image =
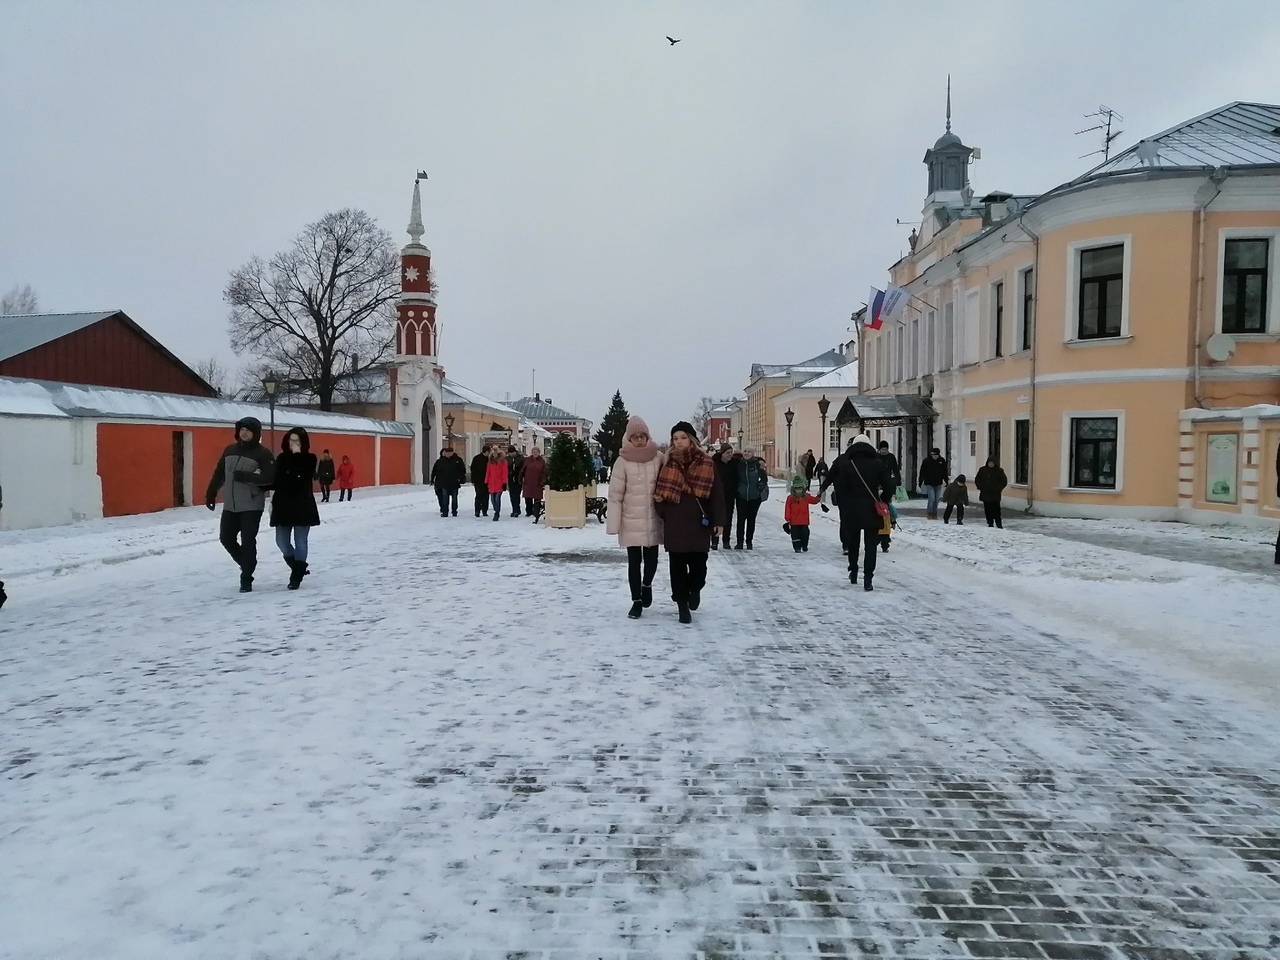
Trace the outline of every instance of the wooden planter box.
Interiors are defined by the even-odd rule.
[[[581,487],[573,491],[557,491],[549,489],[545,491],[543,523],[548,527],[565,528],[583,527],[586,522],[586,490]]]

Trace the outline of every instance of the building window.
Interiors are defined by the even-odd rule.
[[[1030,419],[1017,419],[1015,423],[1015,446],[1014,483],[1025,485],[1029,482],[1030,442]]]
[[[1030,350],[1032,346],[1034,315],[1034,268],[1028,268],[1021,273],[1021,290],[1022,304],[1020,346],[1020,350]]]
[[[942,352],[940,370],[948,370],[952,369],[954,361],[954,302],[946,302],[943,307]]]
[[[948,424],[944,426],[944,441],[943,456],[949,465],[952,458],[953,445],[952,438],[952,426]]]
[[[969,430],[969,456],[971,460],[976,460],[977,452],[977,433],[976,429]]]
[[[839,451],[839,446],[842,439],[840,435],[841,429],[834,424],[829,426],[828,449],[834,449]]]
[[[1121,336],[1124,280],[1124,244],[1117,244],[1109,246],[1079,251],[1079,278],[1077,320],[1077,337],[1082,340]]]
[[[987,458],[993,460],[999,465],[1001,462],[1001,421],[990,421],[987,425],[988,439]]]
[[[994,334],[994,357],[998,358],[1003,356],[1004,324],[1004,284],[1002,280],[993,286]]]
[[[903,380],[904,372],[904,348],[902,330],[901,326],[896,326],[893,331],[892,337],[894,346],[894,382],[900,382]]]
[[[1070,486],[1078,488],[1115,489],[1117,485],[1118,419],[1114,417],[1099,418],[1072,418],[1070,436]]]
[[[936,330],[937,322],[936,311],[930,310],[927,316],[926,325],[926,361],[925,372],[931,374],[937,369],[936,360]]]
[[[1222,332],[1227,333],[1263,333],[1266,329],[1268,270],[1270,244],[1268,239],[1230,239],[1225,242],[1222,300]]]
[[[919,376],[920,336],[919,323],[919,319],[913,319],[911,323],[910,354],[910,378],[914,379]]]

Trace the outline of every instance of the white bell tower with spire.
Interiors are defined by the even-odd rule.
[[[425,232],[421,210],[420,180],[426,176],[420,172],[414,186],[408,232],[411,241],[402,248],[400,274],[401,292],[397,305],[395,372],[392,379],[392,400],[397,420],[414,426],[413,483],[423,483],[429,475],[436,449],[443,446],[442,401],[444,371],[439,362],[436,311],[431,275],[431,252],[421,241]]]

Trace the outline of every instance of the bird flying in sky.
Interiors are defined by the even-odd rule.
[[[675,39],[667,35],[666,39],[668,39],[669,43],[673,46],[682,41],[679,39]]]

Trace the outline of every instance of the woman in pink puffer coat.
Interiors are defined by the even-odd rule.
[[[614,464],[609,486],[607,521],[607,533],[617,535],[621,546],[627,549],[632,605],[628,614],[631,619],[639,619],[643,609],[652,604],[652,581],[657,570],[659,549],[662,539],[662,524],[655,508],[654,494],[658,475],[664,463],[664,458],[651,438],[645,420],[633,415],[628,422],[620,455]]]

